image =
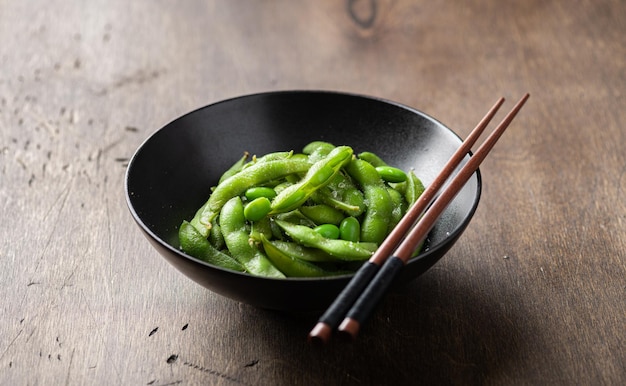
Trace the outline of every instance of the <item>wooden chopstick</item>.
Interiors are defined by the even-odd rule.
[[[504,98],[500,98],[482,119],[451,157],[437,176],[428,186],[379,247],[372,257],[357,272],[353,278],[321,317],[316,325],[310,332],[308,337],[310,342],[320,342],[324,343],[329,340],[334,329],[338,327],[340,323],[358,297],[386,260],[402,240],[408,231],[431,203],[438,192],[480,136],[500,107],[504,103]]]
[[[504,101],[502,97],[490,110],[450,159],[442,171],[423,193],[418,200],[370,259],[358,272],[321,318],[309,334],[309,341],[325,343],[330,339],[333,329],[337,327],[340,319],[345,316],[344,320],[339,326],[340,333],[353,339],[357,336],[360,326],[370,314],[402,268],[410,258],[416,248],[426,237],[428,233],[445,208],[476,170],[529,97],[527,93],[507,115],[494,131],[458,173],[437,199],[433,199],[488,124]],[[405,238],[406,232],[411,228],[418,218],[420,219]],[[394,255],[390,253],[397,247]]]
[[[482,119],[461,145],[454,153],[438,175],[428,186],[379,247],[372,257],[361,268],[345,288],[321,317],[316,325],[309,334],[309,341],[326,343],[330,337],[350,308],[372,278],[402,240],[408,231],[431,203],[438,192],[480,136],[500,107],[504,103],[504,98],[500,98]]]

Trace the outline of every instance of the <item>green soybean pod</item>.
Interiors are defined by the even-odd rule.
[[[303,154],[307,155],[310,162],[314,163],[327,156],[335,147],[333,144],[327,142],[321,141],[315,141],[306,145],[303,149]]]
[[[214,265],[231,270],[243,272],[245,270],[244,266],[235,259],[213,247],[208,240],[201,235],[189,222],[183,221],[179,229],[179,240],[182,250],[189,255]]]
[[[288,277],[321,277],[330,275],[326,271],[312,263],[290,256],[274,246],[265,236],[261,236],[262,244],[266,255],[279,270]]]
[[[328,239],[338,239],[339,237],[340,231],[338,227],[336,225],[332,224],[323,224],[315,227],[314,230],[315,231],[324,237]]]
[[[346,168],[348,172],[362,187],[367,205],[364,217],[361,223],[361,233],[360,240],[363,242],[373,242],[379,244],[384,240],[388,233],[388,229],[391,218],[393,207],[391,199],[385,185],[374,167],[369,163],[360,159],[354,159]]]
[[[307,261],[320,263],[327,262],[333,262],[338,260],[322,250],[315,248],[306,247],[296,242],[280,240],[270,240],[271,244],[276,248],[282,251],[283,253],[298,259]]]
[[[339,236],[340,239],[348,241],[357,242],[360,240],[360,224],[358,220],[354,217],[346,217],[341,221],[339,228],[340,233]]]
[[[278,214],[272,217],[276,219],[288,222],[299,225],[307,226],[308,227],[313,228],[317,225],[311,219],[306,216],[298,209],[292,211]]]
[[[372,152],[362,152],[358,154],[358,158],[363,160],[369,163],[374,167],[387,166],[387,163],[380,157],[376,154]]]
[[[424,186],[420,179],[416,176],[413,170],[409,170],[407,177],[405,194],[405,198],[410,207],[414,202],[415,202],[424,191]]]
[[[378,173],[383,180],[389,182],[394,183],[398,183],[403,182],[407,180],[407,176],[405,172],[398,168],[390,166],[379,166],[375,168]]]
[[[392,202],[393,206],[391,215],[391,219],[388,228],[388,233],[390,233],[393,229],[400,221],[406,212],[407,208],[407,204],[404,197],[400,192],[395,189],[391,187],[386,187]]]
[[[302,154],[310,155],[316,152],[320,152],[326,155],[336,147],[333,144],[325,141],[313,141],[304,146],[302,150]]]
[[[240,172],[242,169],[246,164],[247,158],[249,157],[249,153],[248,152],[244,152],[243,156],[239,159],[228,169],[223,173],[219,180],[218,184],[222,182],[228,178]]]
[[[252,222],[250,226],[249,243],[260,243],[262,237],[266,237],[270,239],[274,237],[274,234],[271,226],[272,222],[269,217],[266,216],[258,221]]]
[[[279,152],[275,152],[266,154],[258,158],[256,155],[253,156],[251,161],[245,164],[242,169],[245,169],[254,165],[265,162],[278,160],[287,159],[293,155],[293,151],[283,151]]]
[[[231,256],[241,263],[249,273],[254,275],[275,278],[284,278],[285,276],[281,271],[277,269],[255,244],[249,242],[250,238],[246,225],[243,204],[239,196],[235,196],[229,200],[223,205],[219,215],[220,223],[226,244]]]
[[[330,183],[325,187],[317,191],[311,198],[316,202],[325,204],[343,212],[350,216],[359,216],[365,209],[365,200],[362,192],[355,184],[350,177],[341,169]]]
[[[319,225],[324,224],[330,224],[339,225],[344,218],[344,214],[339,210],[327,205],[323,204],[317,204],[319,205],[301,206],[299,209],[305,216],[309,218],[315,223]]]
[[[275,221],[292,239],[301,244],[308,247],[317,248],[325,252],[341,261],[362,261],[368,259],[374,253],[379,244],[368,242],[353,242],[344,240],[330,239],[324,237],[312,229],[308,227],[279,220]]]
[[[249,167],[230,177],[225,180],[217,186],[207,201],[197,212],[192,222],[196,228],[203,236],[207,237],[213,220],[219,213],[222,207],[227,201],[236,196],[243,194],[249,187],[259,185],[265,182],[296,173],[303,173],[309,170],[311,166],[307,159],[292,157],[288,159],[281,159],[259,163]]]
[[[225,247],[225,243],[224,238],[219,223],[216,218],[212,223],[212,226],[209,234],[208,239],[212,246],[219,250],[224,249]]]
[[[346,163],[350,162],[353,152],[351,148],[347,146],[340,146],[333,149],[327,156],[313,164],[307,172],[304,178],[299,182],[283,190],[276,196],[272,202],[272,214],[290,211],[295,209],[302,205],[314,192],[328,184],[332,179]]]

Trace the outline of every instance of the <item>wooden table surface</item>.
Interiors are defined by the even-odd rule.
[[[626,4],[622,1],[408,1],[124,1],[1,0],[0,4],[0,260],[0,385],[66,384],[145,385],[209,384],[286,385],[369,384],[610,385],[626,384],[626,94]],[[464,137],[500,95],[508,99],[507,107],[528,91],[532,97],[481,168],[485,185],[479,209],[464,235],[440,263],[403,290],[386,297],[356,343],[312,347],[304,339],[319,315],[292,315],[257,309],[209,292],[180,274],[153,250],[130,217],[122,185],[128,159],[147,136],[176,117],[207,104],[243,94],[284,89],[317,89],[353,92],[391,99],[429,113]]]

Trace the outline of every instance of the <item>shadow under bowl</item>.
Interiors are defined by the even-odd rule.
[[[178,243],[178,227],[184,219],[189,220],[210,195],[210,187],[215,185],[221,174],[246,152],[261,155],[275,151],[292,150],[299,152],[309,141],[320,140],[352,147],[356,153],[368,150],[379,155],[390,164],[405,170],[413,169],[426,186],[433,180],[461,143],[461,139],[451,130],[433,118],[415,109],[391,101],[366,96],[326,91],[279,91],[242,96],[215,103],[189,113],[171,122],[151,135],[137,150],[128,165],[125,183],[127,203],[133,218],[152,245],[170,264],[194,281],[214,292],[241,302],[262,308],[285,311],[304,311],[321,310],[327,307],[350,279],[351,275],[323,278],[303,278],[269,279],[232,271],[203,262],[182,252]],[[399,277],[399,282],[407,282],[421,275],[440,259],[458,239],[467,226],[477,207],[481,192],[481,178],[478,170],[446,209],[429,234],[425,251],[408,263]]]

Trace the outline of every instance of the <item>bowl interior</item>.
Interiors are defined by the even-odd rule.
[[[178,227],[184,218],[189,220],[210,195],[210,187],[215,185],[221,173],[246,151],[258,155],[281,150],[300,151],[304,145],[315,140],[324,140],[339,145],[350,145],[355,152],[370,151],[377,153],[390,164],[405,169],[413,169],[426,186],[431,182],[462,141],[456,134],[434,119],[414,109],[388,101],[362,96],[330,92],[295,91],[257,94],[240,97],[213,104],[178,118],[153,134],[138,149],[127,168],[126,189],[128,204],[134,218],[148,239],[168,261],[192,279],[212,290],[240,301],[263,307],[284,310],[321,308],[327,304],[350,278],[273,280],[258,278],[221,269],[187,256],[178,249]],[[480,174],[476,172],[446,210],[429,235],[429,250],[409,263],[403,273],[403,280],[409,280],[424,272],[445,253],[462,233],[474,212],[480,198]]]

